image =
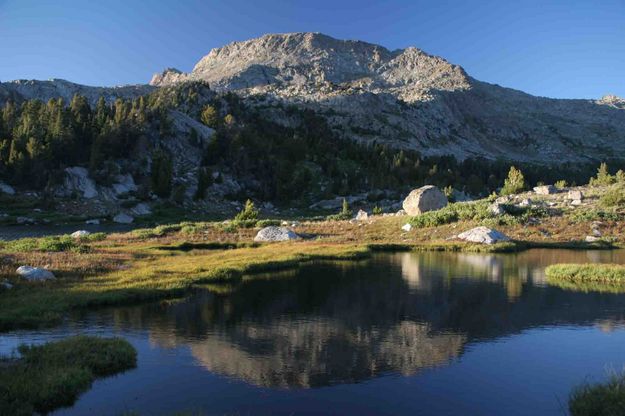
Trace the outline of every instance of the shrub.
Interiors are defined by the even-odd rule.
[[[412,217],[409,221],[411,225],[419,228],[424,227],[429,227],[451,223],[462,220],[482,220],[491,216],[488,210],[488,201],[453,203],[439,210],[427,212],[417,216]]]
[[[259,220],[256,224],[256,226],[262,228],[270,226],[279,226],[281,223],[282,222],[278,220],[267,219],[263,220]]]
[[[235,216],[234,221],[240,222],[241,221],[258,220],[259,211],[255,207],[252,201],[248,199],[245,204],[244,209]]]
[[[328,216],[327,219],[330,220],[348,220],[352,218],[353,213],[349,206],[349,204],[345,198],[343,198],[342,207],[341,212],[337,214]]]
[[[75,239],[68,235],[64,235],[62,236],[50,236],[38,238],[27,238],[11,241],[4,242],[0,243],[0,247],[8,251],[15,252],[30,252],[34,251],[51,252],[60,252],[73,250],[77,250],[80,245]]]
[[[526,185],[524,177],[521,171],[517,169],[513,166],[511,166],[507,177],[501,190],[501,195],[505,195],[516,194],[522,191],[526,188]]]
[[[594,209],[588,209],[586,210],[576,210],[570,213],[569,216],[570,220],[576,223],[591,221],[601,220],[612,221],[618,221],[621,219],[621,215],[613,211],[609,211]]]
[[[595,186],[600,186],[609,185],[615,183],[616,179],[615,177],[609,174],[608,168],[606,163],[601,163],[599,168],[598,168],[596,177],[591,178],[588,185]]]
[[[567,187],[568,185],[567,181],[565,180],[558,180],[555,184],[554,186],[558,189],[563,189]]]
[[[381,215],[383,213],[383,209],[380,207],[376,205],[373,209],[372,212],[373,215]]]
[[[603,207],[609,207],[607,208],[616,207],[621,207],[625,206],[625,185],[615,185],[608,190],[605,194],[600,197],[599,204]]]

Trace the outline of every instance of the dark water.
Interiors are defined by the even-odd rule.
[[[73,407],[56,412],[65,415],[118,415],[128,410],[147,415],[171,414],[179,410],[199,411],[203,414],[267,415],[341,414],[472,415],[565,415],[569,390],[579,382],[603,380],[608,369],[621,370],[625,363],[625,295],[574,292],[548,286],[544,281],[544,266],[557,262],[625,262],[625,252],[533,250],[519,254],[411,253],[380,255],[368,261],[306,265],[295,271],[271,274],[212,291],[209,286],[186,299],[131,308],[118,308],[75,317],[63,327],[43,332],[18,332],[1,336],[0,351],[6,353],[22,342],[39,342],[80,332],[124,336],[139,350],[138,369],[98,381]]]

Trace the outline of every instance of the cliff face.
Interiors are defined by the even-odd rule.
[[[522,92],[478,81],[468,76],[462,68],[415,48],[392,51],[380,46],[358,41],[342,41],[318,33],[295,33],[266,36],[214,49],[199,61],[190,74],[171,69],[152,77],[152,86],[170,85],[192,80],[206,80],[214,90],[236,92],[262,108],[270,109],[283,104],[292,104],[314,109],[324,114],[339,136],[365,143],[384,142],[396,147],[420,150],[425,154],[451,154],[459,158],[478,156],[542,163],[599,160],[617,156],[625,150],[625,101],[615,96],[607,96],[600,100],[563,100],[535,97]],[[267,115],[280,123],[279,111],[267,111]]]

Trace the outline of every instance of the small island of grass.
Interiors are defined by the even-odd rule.
[[[37,346],[21,345],[18,350],[21,356],[17,359],[5,359],[0,362],[0,415],[29,415],[35,413],[46,413],[59,407],[72,405],[78,396],[88,389],[96,378],[112,375],[135,367],[137,354],[135,349],[125,340],[118,338],[101,338],[90,336],[77,336]]]
[[[605,383],[590,384],[586,383],[579,386],[573,390],[569,399],[569,411],[572,416],[595,416],[622,415],[625,408],[625,375],[618,375],[614,374]]]
[[[582,291],[619,292],[625,291],[625,265],[611,264],[556,264],[547,267],[545,272],[548,283],[567,289]]]

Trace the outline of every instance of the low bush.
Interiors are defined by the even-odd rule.
[[[569,214],[569,219],[574,222],[578,223],[590,221],[618,221],[622,219],[622,215],[614,211],[609,210],[591,209],[585,209],[583,210],[575,210]]]
[[[10,252],[31,252],[35,251],[48,252],[52,252],[75,251],[80,249],[80,242],[77,241],[69,235],[64,235],[62,236],[50,236],[38,238],[27,238],[11,241],[0,242],[0,248]]]
[[[333,221],[348,220],[352,218],[353,214],[346,199],[344,198],[343,200],[341,212],[340,211],[338,214],[330,215],[326,219]]]
[[[612,208],[614,207],[619,208],[625,206],[625,186],[621,184],[610,187],[601,197],[598,203],[603,207],[608,208]]]

